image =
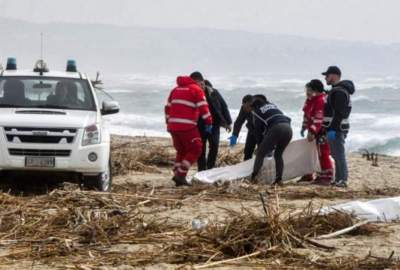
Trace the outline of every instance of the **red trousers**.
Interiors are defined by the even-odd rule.
[[[317,138],[317,150],[318,148],[319,159],[321,170],[320,172],[317,172],[317,177],[318,181],[330,183],[333,179],[334,174],[333,171],[333,164],[330,155],[330,147],[326,139],[327,138]],[[305,181],[311,181],[313,178],[313,174],[309,174],[311,175],[306,175],[302,178],[309,179]]]
[[[324,137],[323,141],[318,142],[317,145],[319,154],[319,158],[321,170],[322,171],[318,173],[318,177],[323,181],[332,181],[333,179],[333,164],[330,155],[330,148],[328,143],[326,139]]]
[[[172,136],[174,148],[176,149],[176,158],[174,167],[174,171],[175,175],[182,176],[186,176],[192,164],[194,164],[199,158],[202,152],[202,140],[199,132],[197,128],[186,131],[181,131],[173,132],[175,131],[170,132]]]

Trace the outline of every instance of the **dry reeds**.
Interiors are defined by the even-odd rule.
[[[373,189],[366,187],[360,190],[354,190],[348,189],[346,190],[328,187],[320,187],[313,185],[304,186],[298,185],[293,186],[288,186],[284,187],[280,193],[281,197],[288,200],[307,200],[315,198],[322,199],[357,199],[362,198],[367,199],[372,198],[389,197],[398,196],[400,193],[400,188],[394,187],[375,188]]]
[[[180,227],[164,219],[154,219],[144,216],[137,207],[153,200],[163,200],[163,198],[147,198],[143,196],[113,195],[90,192],[72,191],[74,192],[54,191],[48,195],[40,196],[29,200],[23,197],[14,197],[7,194],[0,194],[0,244],[9,248],[10,252],[4,256],[10,259],[30,258],[36,260],[44,260],[61,257],[67,258],[79,256],[90,251],[94,254],[99,253],[100,249],[121,243],[140,244],[150,242],[151,235],[169,231],[179,230]]]
[[[268,199],[261,196],[262,208],[257,212],[244,208],[240,211],[226,210],[226,218],[221,221],[210,221],[209,225],[202,231],[193,230],[186,221],[174,221],[154,215],[146,216],[139,208],[150,203],[166,205],[172,202],[184,203],[191,195],[184,195],[183,191],[179,200],[168,192],[162,195],[156,191],[142,191],[137,187],[138,194],[111,194],[76,191],[69,192],[56,190],[49,194],[32,198],[16,197],[6,194],[0,194],[0,245],[7,248],[7,252],[0,256],[0,260],[33,259],[45,263],[49,261],[62,263],[87,264],[92,267],[104,265],[143,265],[155,263],[194,264],[201,268],[216,264],[231,263],[244,258],[255,260],[254,265],[260,262],[265,265],[276,266],[276,261],[280,261],[280,266],[289,265],[306,266],[310,268],[339,269],[334,265],[343,266],[346,260],[327,259],[314,261],[296,251],[302,249],[331,251],[334,247],[326,246],[313,240],[315,236],[337,231],[358,221],[349,214],[338,212],[321,216],[310,204],[302,211],[295,213],[288,212],[279,205],[279,198],[276,193]],[[141,248],[125,254],[123,249],[115,248],[122,245]],[[390,258],[385,265],[394,264],[394,259]],[[359,234],[366,234],[365,230],[360,229]],[[359,259],[359,265],[366,262]]]
[[[315,239],[322,235],[330,234],[359,223],[355,217],[347,213],[337,212],[322,215],[311,203],[303,209],[292,212],[280,205],[279,199],[345,199],[378,197],[399,193],[398,189],[383,189],[355,191],[344,191],[329,188],[289,186],[277,189],[254,185],[243,182],[223,183],[212,186],[198,185],[188,188],[155,187],[144,184],[115,185],[113,193],[84,192],[78,190],[66,191],[56,190],[43,196],[27,197],[16,197],[4,193],[0,194],[0,245],[5,250],[0,255],[0,266],[21,259],[64,265],[84,265],[80,269],[95,269],[101,266],[115,266],[124,265],[141,266],[160,263],[169,263],[196,269],[235,264],[272,269],[382,269],[400,266],[396,257],[378,258],[370,254],[367,258],[345,257],[335,258],[329,254],[335,247],[326,245]],[[113,141],[113,167],[117,174],[123,174],[131,170],[157,172],[159,166],[169,166],[174,156],[167,146],[151,144],[144,138],[138,141]],[[262,206],[255,210],[244,207],[239,211],[225,209],[218,220],[209,220],[207,227],[200,231],[192,229],[189,220],[170,220],[163,211],[176,210],[185,205],[203,202],[221,202],[234,200],[260,202]],[[347,234],[364,236],[379,232],[380,227],[370,224],[363,224]],[[233,153],[228,150],[220,152],[223,164],[232,164],[240,161],[241,153]],[[328,256],[310,256],[322,252]]]
[[[159,144],[151,143],[146,138],[135,140],[119,140],[115,137],[112,141],[112,145],[111,149],[112,153],[112,163],[113,173],[116,175],[121,175],[126,174],[130,171],[146,172],[153,173],[161,173],[159,167],[173,165],[173,154],[167,146]]]
[[[223,222],[211,224],[203,231],[190,233],[183,242],[171,246],[169,251],[173,253],[176,259],[173,263],[183,263],[188,260],[192,262],[199,263],[210,260],[223,260],[246,256],[250,254],[254,257],[259,259],[282,258],[293,256],[297,253],[293,251],[300,248],[321,248],[324,250],[330,250],[334,248],[319,243],[313,240],[314,237],[322,234],[331,233],[355,224],[356,218],[346,213],[338,212],[325,215],[321,215],[315,211],[311,204],[302,211],[293,215],[281,209],[278,202],[278,196],[275,200],[269,200],[267,204],[263,201],[264,216],[261,216],[257,213],[244,209],[240,212],[229,210],[228,216]],[[358,231],[352,233],[365,234],[372,233],[372,230],[377,230],[377,227],[372,228],[360,227]]]
[[[221,148],[218,154],[217,163],[217,167],[221,167],[225,166],[234,165],[239,163],[243,161],[243,151],[242,147],[235,148],[227,147],[221,147]]]

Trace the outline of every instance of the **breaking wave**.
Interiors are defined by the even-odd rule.
[[[400,105],[400,97],[399,93],[400,85],[400,80],[393,77],[382,78],[360,79],[356,81],[357,91],[353,98],[353,113],[351,117],[351,129],[347,142],[347,150],[352,151],[357,151],[361,149],[366,149],[383,154],[400,156]],[[166,130],[163,108],[170,90],[175,85],[175,78],[171,76],[163,76],[153,77],[145,75],[137,75],[121,76],[117,75],[111,77],[105,88],[121,103],[121,114],[106,117],[107,123],[114,134],[137,136],[154,136],[165,137],[170,136]],[[292,119],[292,124],[295,134],[295,139],[299,139],[302,116],[301,108],[304,102],[304,85],[307,80],[301,78],[276,78],[269,76],[245,76],[237,77],[228,76],[224,77],[213,77],[212,81],[217,89],[222,93],[230,107],[234,120],[239,112],[242,97],[247,94],[263,93],[286,112]],[[240,141],[244,142],[246,136],[245,127],[240,135]],[[226,139],[230,136],[221,130],[221,141]]]

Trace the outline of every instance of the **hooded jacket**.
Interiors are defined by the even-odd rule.
[[[209,106],[209,109],[212,116],[213,122],[213,126],[224,127],[231,126],[232,122],[231,116],[227,105],[224,99],[217,89],[207,86],[205,92],[206,99]],[[204,132],[205,126],[205,121],[200,117],[199,124],[199,129]]]
[[[194,80],[189,77],[183,76],[177,77],[177,87],[172,90],[169,96],[167,104],[165,107],[165,113],[168,131],[172,132],[177,131],[186,131],[195,128],[200,117],[203,119],[206,125],[212,125],[212,118],[203,90],[198,86]]]
[[[324,112],[325,100],[326,95],[324,94],[321,94],[317,95],[307,99],[303,108],[304,115],[303,126],[303,130],[307,130],[315,135],[319,135],[321,133],[324,116]]]
[[[349,131],[350,127],[349,119],[352,109],[351,95],[355,94],[355,87],[352,81],[344,80],[335,85],[328,93],[327,99],[324,110],[324,128],[334,130],[339,132],[343,132],[347,133]]]

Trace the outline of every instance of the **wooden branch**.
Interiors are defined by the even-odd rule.
[[[328,234],[317,237],[314,239],[320,240],[324,239],[328,239],[336,237],[350,232],[360,227],[369,223],[369,221],[367,220],[360,222],[350,227],[337,231],[333,233]]]
[[[269,215],[265,202],[264,197],[262,193],[259,193],[260,198],[262,203],[263,209],[266,216],[267,219]]]
[[[328,250],[335,250],[336,248],[334,247],[325,245],[317,242],[311,239],[305,239],[305,241],[319,248],[320,248]]]
[[[256,251],[256,252],[243,256],[231,259],[219,261],[211,263],[195,266],[194,265],[194,269],[203,269],[227,263],[229,263],[237,261],[244,259],[253,257],[257,256],[261,254],[261,251]]]
[[[136,206],[141,206],[146,204],[152,201],[153,200],[144,200],[146,201],[142,201],[136,204]]]

